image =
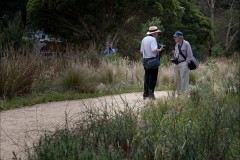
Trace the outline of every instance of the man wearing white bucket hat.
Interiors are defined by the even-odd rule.
[[[157,53],[159,53],[164,49],[162,48],[158,49],[158,44],[156,39],[157,39],[159,32],[161,32],[156,26],[153,26],[149,27],[147,34],[143,39],[141,43],[140,53],[143,55],[143,59],[150,59],[154,57],[156,57]],[[144,89],[143,98],[146,99],[147,97],[154,100],[155,99],[154,92],[157,81],[158,71],[158,67],[153,69],[148,69],[144,67],[145,72],[144,81]]]

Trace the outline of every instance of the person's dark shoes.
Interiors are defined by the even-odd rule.
[[[143,99],[146,100],[148,98],[152,100],[155,100],[156,99],[154,94],[153,93],[147,94],[144,93],[143,95]]]
[[[144,93],[143,95],[143,99],[146,100],[148,98],[148,94]]]
[[[148,95],[143,95],[143,99],[146,100],[148,97]]]
[[[149,94],[148,98],[152,99],[150,100],[155,100],[156,98],[154,94]]]

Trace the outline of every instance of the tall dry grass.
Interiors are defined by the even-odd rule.
[[[70,128],[68,123],[64,129],[57,130],[55,134],[43,136],[35,145],[33,153],[28,152],[28,160],[54,159],[125,159],[134,160],[177,159],[181,160],[200,159],[225,159],[234,160],[240,158],[239,149],[239,123],[235,123],[240,121],[239,111],[239,89],[239,81],[233,84],[231,78],[225,80],[209,76],[206,71],[213,72],[212,68],[206,67],[202,77],[196,81],[196,85],[191,90],[190,97],[174,97],[170,96],[155,103],[146,103],[147,105],[142,108],[128,103],[124,102],[126,105],[124,109],[120,111],[110,104],[103,104],[103,109],[94,109],[94,106],[86,106],[88,109],[82,118],[77,122],[75,127]],[[228,73],[232,77],[239,78],[239,68],[235,67],[232,71],[227,70],[223,73]],[[226,81],[234,85],[227,89],[222,85]],[[136,106],[140,109],[136,110]]]
[[[33,56],[15,56],[11,57],[7,57],[0,59],[0,65],[1,69],[0,76],[0,97],[8,99],[10,99],[14,96],[17,96],[31,93],[35,79],[37,78],[40,71],[39,68],[39,61]]]
[[[17,89],[10,89],[7,85],[14,88],[17,88],[17,85],[9,85],[10,80],[6,79],[7,75],[10,76],[21,77],[24,72],[17,72],[17,66],[22,67],[21,70],[26,66],[25,70],[28,72],[32,69],[34,73],[28,73],[35,76],[31,81],[31,76],[29,76],[29,82],[32,83],[30,89],[27,91],[23,91],[26,94],[30,94],[33,92],[37,93],[48,92],[63,92],[67,91],[88,92],[92,93],[97,92],[108,92],[112,89],[113,91],[122,91],[131,89],[139,91],[143,89],[144,75],[144,70],[142,65],[142,61],[133,62],[126,59],[121,58],[116,55],[113,57],[105,57],[92,46],[85,51],[81,51],[81,47],[68,44],[66,49],[66,53],[59,57],[44,57],[35,55],[30,52],[24,56],[20,56],[20,52],[15,53],[14,47],[10,47],[9,50],[5,50],[9,56],[1,58],[2,71],[1,88],[1,97],[12,97],[22,92]],[[205,74],[208,80],[213,79],[216,81],[229,78],[233,79],[229,73],[235,62],[230,65],[231,62],[227,62],[227,60],[219,59],[215,61],[213,60],[209,60],[204,64],[200,64],[199,69],[190,72],[190,84],[194,86]],[[167,64],[163,66],[160,66],[159,70],[157,87],[167,86],[163,88],[174,88],[173,69],[171,64]],[[18,59],[21,57],[21,61],[24,65],[21,66]],[[7,63],[6,57],[9,59],[9,63]],[[31,60],[27,57],[31,57],[35,60]],[[227,86],[233,84],[226,83]],[[14,77],[9,79],[15,79]]]
[[[65,70],[61,75],[61,84],[65,87],[69,89],[72,89],[79,92],[84,93],[90,93],[97,92],[97,88],[100,82],[99,81],[99,77],[92,68],[92,67],[87,64],[81,64],[83,65],[78,64],[74,64],[72,63],[67,66]]]
[[[88,159],[86,158],[95,159],[133,159],[131,160],[159,159],[238,159],[240,155],[238,151],[239,137],[239,125],[235,122],[239,120],[237,95],[226,95],[224,99],[221,94],[211,94],[210,92],[208,96],[203,95],[199,95],[198,100],[189,98],[176,99],[171,97],[168,100],[160,101],[156,104],[151,103],[139,112],[132,111],[131,106],[126,107],[123,111],[119,112],[115,109],[110,111],[106,110],[94,110],[92,106],[88,106],[89,110],[85,113],[85,118],[78,122],[76,128],[66,128],[59,130],[53,135],[44,135],[34,147],[34,152],[30,154],[28,159],[34,160],[35,159]],[[205,92],[209,91],[208,83],[204,88]]]

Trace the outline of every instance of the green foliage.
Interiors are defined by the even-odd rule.
[[[80,99],[83,99],[97,97],[102,96],[107,94],[105,93],[82,93],[71,91],[57,91],[55,92],[51,91],[53,92],[37,93],[33,93],[28,95],[22,96],[16,96],[14,97],[10,100],[0,100],[1,105],[0,109],[7,110],[22,107],[27,106],[31,106],[37,104],[50,102],[57,101]]]
[[[20,24],[21,22],[20,12],[18,12],[13,20],[9,20],[8,24],[0,29],[0,52],[1,56],[5,55],[8,49],[8,48],[13,47],[13,49],[17,51],[20,47],[22,43],[23,28],[22,28]]]
[[[212,37],[211,36],[210,32],[212,28],[210,21],[207,17],[204,17],[204,15],[196,9],[193,2],[190,0],[186,1],[181,1],[180,5],[183,7],[184,7],[184,13],[182,19],[182,25],[179,26],[179,30],[181,30],[186,35],[185,38],[189,40],[191,43],[192,44],[199,44],[199,43],[207,45],[211,40]]]
[[[163,54],[161,56],[161,67],[167,67],[171,65],[171,60],[170,62],[171,57],[167,54],[166,55],[164,51]]]
[[[141,30],[142,34],[142,36],[143,38],[146,34],[148,30],[149,26],[157,26],[160,31],[163,32],[164,30],[163,26],[162,26],[160,18],[156,17],[152,17],[152,19],[147,21],[146,23],[142,25],[142,32]]]
[[[223,52],[223,49],[221,45],[217,44],[212,48],[212,55],[216,57],[220,56]]]
[[[237,9],[237,4],[235,0],[235,6],[234,4],[232,9],[231,11],[228,7],[227,9],[218,8],[216,12],[216,17],[214,23],[215,26],[214,31],[215,39],[215,43],[219,44],[222,46],[223,52],[225,55],[226,56],[231,56],[234,51],[239,50],[239,9]],[[229,3],[228,1],[228,6],[225,2],[225,5],[230,7]]]
[[[207,5],[209,1],[201,0],[197,0],[196,2],[197,6],[204,15],[210,18],[213,24],[214,25],[212,29],[213,39],[213,44],[211,45],[217,44],[221,45],[223,49],[223,52],[225,56],[229,56],[233,54],[235,50],[239,50],[239,2],[235,0],[231,0],[211,1],[215,3],[214,4],[213,8],[209,8],[212,6]]]
[[[196,73],[192,72],[190,72],[189,75],[189,83],[193,85],[195,85],[198,78],[197,77]]]
[[[127,31],[132,30],[132,33],[137,33],[134,35],[127,33],[125,34],[127,35],[122,36],[121,41],[120,43],[119,41],[119,47],[125,49],[120,49],[121,53],[123,53],[123,55],[121,56],[129,58],[130,60],[137,61],[142,58],[139,51],[141,40],[146,34],[148,30],[149,26],[156,26],[162,31],[164,31],[164,29],[162,25],[161,26],[161,22],[160,18],[156,17],[150,17],[152,18],[148,20],[144,20],[147,22],[145,23],[142,22],[142,23],[141,27],[136,28],[132,26],[128,26],[131,28],[126,28],[129,30]],[[133,30],[134,29],[136,30]],[[137,31],[139,32],[136,32]],[[162,43],[162,40],[161,41]]]
[[[51,136],[45,135],[36,145],[34,149],[35,155],[29,155],[28,158],[30,160],[44,160],[42,159],[61,160],[84,159],[119,159],[123,157],[122,155],[123,155],[121,151],[118,151],[110,147],[107,149],[100,145],[98,146],[91,146],[93,142],[90,138],[86,137],[88,133],[84,133],[84,131],[80,131],[76,133],[72,133],[68,130],[66,129],[64,130],[60,130],[54,135],[56,136]]]
[[[160,34],[159,33],[159,38],[160,42],[166,45],[170,48],[174,46],[174,42],[172,38],[173,35],[176,30],[179,30],[178,26],[182,24],[181,17],[183,16],[184,10],[181,6],[179,2],[176,0],[162,0],[163,12],[161,16],[160,16],[162,27],[163,25],[164,30],[165,31]],[[185,25],[184,23],[183,25]]]
[[[101,0],[96,0],[90,3],[86,3],[83,0],[79,1],[58,1],[54,0],[48,1],[30,0],[27,5],[27,9],[29,17],[34,25],[35,25],[39,28],[45,28],[47,32],[52,32],[59,35],[69,38],[76,36],[85,41],[90,41],[94,43],[98,46],[104,45],[109,35],[110,36],[114,36],[116,32],[120,32],[116,34],[122,33],[122,27],[129,23],[133,20],[132,17],[136,17],[140,16],[143,7],[146,7],[141,5],[142,1],[141,0],[135,1],[113,1],[109,0],[105,1]],[[148,4],[153,6],[154,4]],[[55,14],[50,14],[50,12],[53,13]]]
[[[191,92],[190,96],[196,108],[196,112],[194,113],[197,119],[198,124],[203,129],[199,131],[200,135],[199,136],[200,139],[199,142],[202,142],[203,148],[208,148],[210,149],[202,152],[211,159],[221,156],[225,159],[234,159],[240,156],[237,154],[235,148],[237,143],[239,143],[239,140],[236,141],[235,134],[236,136],[235,129],[236,128],[240,127],[235,125],[234,118],[239,119],[239,115],[235,114],[237,107],[237,96],[236,91],[234,94],[230,93],[231,94],[225,94],[213,88],[215,85],[208,81],[203,79],[198,82],[195,88]],[[229,126],[232,128],[229,131]],[[219,153],[224,153],[220,155]]]
[[[106,62],[118,62],[122,60],[122,57],[120,57],[120,53],[115,54],[111,55],[106,55],[104,58]]]
[[[164,31],[164,32],[159,35],[159,39],[161,43],[164,43],[167,47],[167,53],[171,54],[171,52],[174,48],[175,43],[172,37],[173,37],[174,32],[178,30],[182,31],[184,34],[184,38],[190,42],[193,47],[192,48],[194,53],[196,53],[195,56],[198,56],[198,52],[204,53],[199,56],[208,55],[208,52],[205,52],[205,48],[209,49],[209,43],[211,39],[210,33],[211,31],[211,27],[212,27],[209,19],[203,16],[196,8],[194,4],[191,0],[187,0],[189,1],[167,1],[169,2],[164,1],[164,5],[165,11],[164,15],[161,19],[162,25],[165,30]],[[196,49],[194,48],[195,44],[198,48]],[[204,47],[202,50],[202,46]]]
[[[170,38],[176,30],[182,30],[185,34],[189,35],[188,40],[196,42],[196,37],[200,37],[200,42],[206,43],[209,39],[208,35],[210,27],[209,21],[201,15],[199,13],[193,6],[192,2],[183,2],[179,3],[175,0],[165,1],[159,0],[147,1],[143,0],[131,1],[109,1],[96,0],[90,3],[86,3],[82,1],[74,1],[62,2],[54,0],[49,1],[29,0],[27,7],[28,15],[33,24],[39,28],[44,28],[48,32],[53,32],[69,39],[77,37],[79,43],[87,43],[91,42],[97,46],[97,49],[101,49],[105,44],[106,41],[111,41],[118,46],[120,52],[124,57],[128,57],[135,60],[139,59],[138,53],[140,40],[143,38],[141,24],[154,24],[158,26],[161,22],[160,28],[167,28],[159,37],[160,41],[168,46],[172,46],[174,42]],[[146,32],[149,26],[145,25],[143,28]],[[194,29],[194,34],[190,30]]]
[[[1,0],[0,5],[0,26],[7,26],[8,22],[14,19],[14,18],[19,11],[21,14],[21,23],[17,25],[21,25],[22,26],[26,24],[26,5],[28,1],[29,0]]]
[[[197,86],[193,89],[190,95],[190,99],[185,97],[176,99],[169,99],[169,101],[160,102],[159,106],[148,106],[147,111],[142,112],[145,118],[144,125],[148,130],[143,130],[142,134],[147,136],[148,140],[143,142],[142,150],[152,147],[152,155],[157,159],[164,157],[168,159],[173,159],[177,157],[180,159],[203,159],[203,157],[208,157],[208,159],[215,159],[220,157],[224,159],[234,159],[238,157],[237,148],[238,139],[236,143],[237,133],[236,127],[240,128],[235,122],[239,118],[239,114],[235,113],[238,107],[237,96],[236,91],[234,95],[230,94],[225,95],[220,92],[216,92],[213,88],[213,82],[203,80],[198,82]]]
[[[167,46],[168,48],[166,52],[171,54],[171,52],[174,48],[175,43],[173,39],[171,38],[173,35],[175,31],[179,30],[183,32],[184,34],[184,38],[188,41],[189,41],[192,47],[195,56],[202,59],[206,58],[209,54],[208,50],[210,50],[210,43],[212,39],[211,35],[211,31],[212,27],[209,18],[205,17],[202,13],[198,11],[194,4],[192,0],[188,0],[186,1],[180,1],[175,4],[177,11],[178,14],[174,16],[174,15],[169,14],[172,16],[170,18],[168,15],[168,19],[163,18],[162,23],[162,24],[165,29],[165,30],[159,37]],[[172,20],[172,23],[168,22]]]
[[[109,117],[112,115],[106,110],[103,111],[103,115],[99,110],[90,109],[86,117],[82,117],[83,121],[79,122],[76,130],[70,131],[67,123],[65,129],[59,130],[53,135],[45,135],[35,144],[34,151],[28,153],[28,159],[34,160],[41,159],[61,159],[65,160],[80,159],[122,159],[126,156],[130,157],[131,155],[130,146],[136,131],[136,122],[136,118],[132,111],[126,108],[124,112],[118,114],[114,117]]]

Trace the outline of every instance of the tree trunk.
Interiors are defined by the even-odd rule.
[[[235,24],[233,24],[233,8],[235,1],[236,0],[233,0],[230,7],[230,13],[229,22],[227,26],[226,36],[225,38],[224,49],[223,53],[226,57],[228,54],[227,54],[229,49],[231,46],[232,42],[238,33],[239,32],[239,28],[233,33],[232,34],[232,29],[235,25],[239,25],[239,23]]]
[[[210,16],[211,20],[212,28],[211,32],[212,40],[210,43],[209,56],[211,56],[212,49],[211,49],[214,45],[215,44],[215,40],[214,29],[213,30],[214,26],[214,12],[216,0],[207,0],[208,4],[208,7],[210,11]]]

